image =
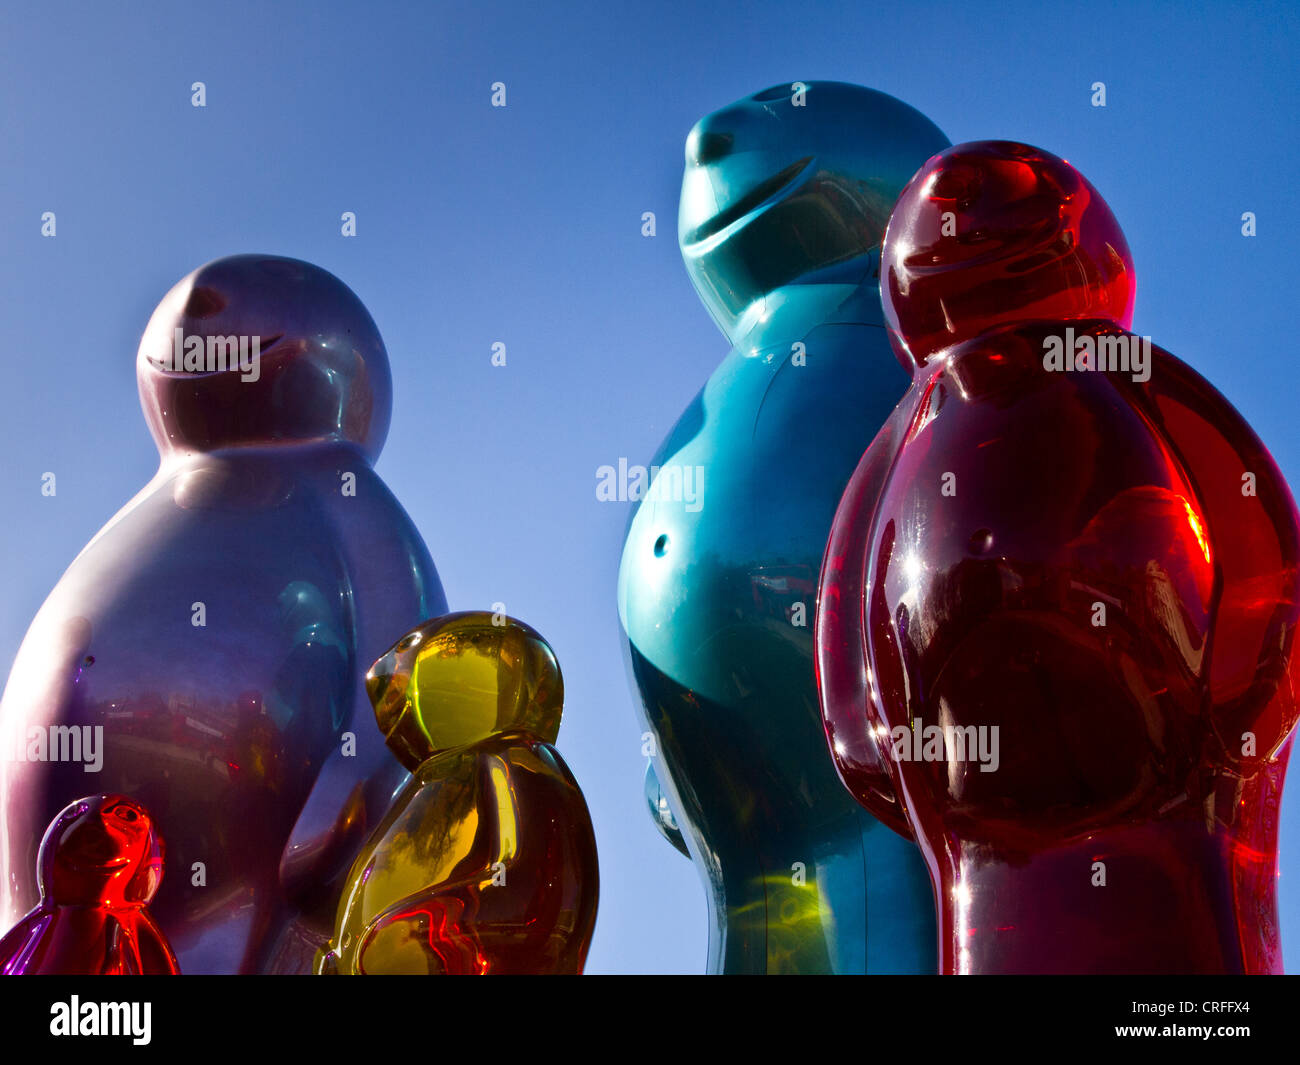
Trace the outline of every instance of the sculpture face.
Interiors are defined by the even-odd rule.
[[[687,270],[703,302],[727,337],[736,343],[738,324],[755,301],[781,287],[860,258],[878,247],[895,197],[921,160],[947,143],[937,128],[918,112],[886,94],[846,83],[806,81],[802,95],[787,83],[756,94],[703,118],[688,135],[679,216],[679,240]]]
[[[1228,403],[1186,365],[1115,324],[1131,307],[1131,266],[1104,286],[1078,251],[1067,268],[1028,247],[1073,212],[1083,189],[1089,206],[1060,247],[1123,246],[1104,202],[1059,160],[1024,145],[961,145],[932,159],[900,199],[886,239],[887,303],[903,351],[915,356],[913,386],[888,427],[866,452],[839,506],[822,574],[818,626],[822,706],[832,753],[845,783],[868,809],[905,814],[927,857],[940,909],[943,966],[950,972],[1261,972],[1279,965],[1275,907],[1276,813],[1288,736],[1295,723],[1296,628],[1300,621],[1300,525],[1290,492],[1267,451]],[[1100,363],[1118,343],[1147,345],[1147,375]],[[1057,370],[1045,356],[1065,335],[1087,341],[1070,354],[1094,352],[1086,367]],[[973,189],[956,233],[935,236],[934,211],[961,198]],[[935,349],[934,306],[948,306],[958,341]]]
[[[103,760],[94,786],[127,795],[148,808],[177,868],[203,863],[205,883],[189,875],[170,879],[150,908],[187,972],[304,971],[329,933],[343,878],[404,775],[378,737],[345,757],[342,734],[371,729],[362,673],[402,631],[447,608],[435,569],[411,521],[370,467],[388,425],[388,364],[381,340],[358,298],[329,273],[305,263],[266,256],[238,256],[205,265],[172,289],[152,318],[135,361],[143,406],[162,456],[158,473],[73,561],[33,621],[12,669],[0,709],[0,738],[6,751],[38,750],[33,739],[75,734]],[[33,907],[31,872],[44,828],[67,802],[84,793],[88,777],[80,760],[30,757],[0,761],[0,878],[5,926]],[[257,379],[244,380],[240,369],[166,369],[175,329],[202,340],[262,336]]]
[[[140,344],[137,371],[141,402],[152,434],[162,453],[213,450],[224,447],[344,441],[354,444],[373,462],[383,447],[391,412],[391,380],[387,354],[374,322],[356,295],[333,275],[307,262],[267,255],[239,255],[217,260],[195,270],[172,288],[152,315]],[[244,362],[230,369],[242,341]],[[192,337],[203,341],[202,347],[186,345]]]
[[[969,339],[1002,323],[1101,319],[1127,329],[1131,326],[1136,279],[1127,243],[1109,207],[1092,186],[1067,163],[1043,151],[1010,142],[979,142],[959,146],[929,160],[909,183],[892,215],[881,266],[882,300],[894,347],[908,372],[938,350]]]
[[[522,623],[496,624],[483,612],[459,612],[431,620],[404,636],[368,672],[365,685],[388,746],[411,771],[439,752],[478,742],[505,731],[523,731],[551,744],[558,735],[563,699],[563,681],[551,647],[533,630]]]
[[[41,901],[0,938],[0,974],[120,975],[125,974],[168,975],[179,973],[176,957],[147,906],[155,896],[163,877],[163,841],[145,807],[120,795],[99,794],[76,800],[57,814],[44,833],[35,869]]]
[[[676,824],[700,867],[713,902],[709,965],[727,971],[862,971],[925,969],[933,962],[932,908],[918,856],[848,801],[831,770],[816,709],[811,630],[817,575],[834,507],[853,467],[906,386],[882,330],[874,258],[889,206],[907,178],[946,141],[927,119],[893,98],[855,86],[809,81],[805,107],[794,106],[786,89],[757,94],[702,120],[689,135],[680,224],[683,259],[702,299],[735,346],[651,461],[663,470],[629,523],[619,578],[619,606],[632,672],[659,751],[648,793],[660,827],[677,846]],[[887,897],[895,904],[868,942],[868,911]],[[796,344],[806,349],[806,362],[791,357]]]
[[[137,803],[118,795],[85,798],[66,807],[50,826],[42,842],[39,860],[41,895],[54,905],[120,906],[150,902],[162,879],[163,845],[146,810]]]

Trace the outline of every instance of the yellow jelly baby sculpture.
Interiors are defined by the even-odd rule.
[[[589,812],[574,777],[554,746],[562,713],[563,683],[556,657],[540,635],[522,622],[485,612],[461,612],[429,620],[402,638],[367,674],[366,687],[388,747],[412,773],[354,863],[339,908],[333,941],[317,958],[316,972],[327,974],[581,973],[594,926],[598,899],[597,853]]]

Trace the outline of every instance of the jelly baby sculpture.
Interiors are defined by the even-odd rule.
[[[40,845],[37,873],[40,902],[0,940],[0,974],[129,975],[165,975],[179,973],[175,956],[148,909],[163,877],[164,847],[145,808],[121,795],[99,795],[76,800],[52,821]]]
[[[1023,144],[983,142],[953,147],[930,160],[911,181],[892,213],[882,253],[882,297],[895,349],[914,377],[908,396],[862,458],[836,515],[822,576],[817,629],[820,690],[830,748],[845,784],[867,808],[890,820],[904,813],[929,865],[939,915],[941,966],[945,973],[1267,973],[1280,970],[1275,895],[1277,814],[1288,736],[1296,720],[1294,688],[1300,534],[1292,495],[1265,447],[1227,401],[1179,359],[1131,333],[1134,269],[1123,234],[1098,192],[1064,161]]]
[[[631,669],[657,753],[645,785],[655,823],[674,845],[689,850],[704,880],[710,908],[709,970],[729,973],[933,971],[934,929],[924,869],[916,849],[869,817],[845,795],[827,758],[817,708],[812,631],[816,579],[835,507],[858,459],[907,386],[889,351],[878,295],[878,247],[895,197],[922,161],[948,142],[922,114],[888,95],[844,83],[809,82],[775,87],[705,117],[688,134],[679,219],[679,246],[696,290],[732,347],[652,461],[660,469],[628,527],[619,577],[619,608]]]
[[[97,783],[143,802],[166,840],[174,872],[152,909],[186,973],[310,972],[315,953],[330,935],[343,878],[405,775],[357,714],[370,718],[363,673],[397,633],[447,608],[436,571],[413,524],[371,467],[388,432],[391,376],[384,344],[364,305],[338,278],[304,261],[246,254],[212,262],[179,281],[156,309],[141,340],[136,366],[142,407],[161,456],[159,472],[80,552],[43,605],[21,646],[0,705],[0,735],[7,755],[0,763],[0,898],[8,924],[35,903],[28,877],[43,829],[58,809],[85,790],[85,751],[100,761]],[[73,737],[72,757],[50,757]]]
[[[378,725],[394,755],[412,774],[352,867],[330,948],[319,956],[317,971],[324,974],[466,974],[581,973],[594,926],[598,899],[597,852],[589,813],[576,781],[554,746],[562,712],[563,686],[559,665],[544,639],[526,624],[486,612],[461,612],[430,620],[403,637],[371,670],[366,680]]]

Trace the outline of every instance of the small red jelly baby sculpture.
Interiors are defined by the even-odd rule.
[[[895,351],[913,376],[912,388],[864,456],[842,499],[824,560],[817,623],[819,687],[828,740],[842,780],[869,811],[916,836],[938,900],[941,970],[948,973],[1251,973],[1280,971],[1275,891],[1277,816],[1289,734],[1296,720],[1295,663],[1300,541],[1294,500],[1267,450],[1227,400],[1177,358],[1130,332],[1135,273],[1124,236],[1099,193],[1065,161],[1022,144],[980,141],[935,155],[911,180],[891,215],[881,256],[882,299]]]
[[[7,975],[30,974],[100,975],[166,975],[180,972],[173,952],[147,907],[162,881],[164,845],[144,807],[119,795],[101,795],[79,799],[59,813],[46,831],[39,850],[38,879],[41,901],[0,940],[0,973]]]

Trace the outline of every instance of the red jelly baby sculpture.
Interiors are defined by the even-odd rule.
[[[1289,489],[1265,447],[1228,401],[1177,358],[1130,332],[1135,274],[1124,236],[1098,192],[1065,161],[1020,143],[980,142],[956,146],[930,159],[906,187],[890,218],[882,254],[881,295],[895,351],[914,378],[909,393],[863,457],[841,501],[823,565],[817,624],[819,687],[828,741],[844,784],[879,818],[914,835],[926,859],[936,896],[941,970],[948,973],[1250,973],[1280,971],[1275,892],[1277,816],[1289,734],[1295,722],[1298,518]]]
[[[119,795],[100,795],[77,800],[58,814],[45,833],[39,850],[38,877],[41,901],[0,940],[0,970],[1,974],[162,975],[179,973],[175,956],[147,907],[159,887],[163,873],[163,842],[144,807]]]

